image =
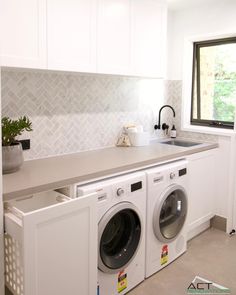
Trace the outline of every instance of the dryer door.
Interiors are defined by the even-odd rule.
[[[98,230],[98,243],[99,247],[98,252],[98,268],[102,271],[108,273],[116,273],[125,268],[132,260],[137,252],[141,240],[142,228],[142,220],[137,208],[132,204],[128,202],[123,202],[114,206],[108,210],[102,218],[99,223]]]
[[[181,231],[184,225],[186,219],[187,213],[187,196],[186,192],[182,186],[176,185],[172,185],[161,195],[160,199],[158,199],[154,209],[153,220],[153,227],[154,233],[158,240],[163,241],[161,242],[167,243],[172,241],[176,239],[178,235]]]

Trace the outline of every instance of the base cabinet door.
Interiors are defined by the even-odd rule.
[[[81,198],[67,200],[55,205],[32,211],[28,211],[29,205],[22,204],[28,212],[21,214],[22,205],[17,208],[11,207],[5,214],[5,226],[8,237],[8,243],[12,246],[14,241],[18,259],[18,272],[11,274],[11,270],[7,275],[6,281],[11,290],[14,294],[25,295],[50,295],[81,294],[92,295],[96,294],[97,280],[97,231],[96,204],[97,198],[95,193]],[[9,256],[6,262],[7,269],[12,269],[10,264],[14,258]],[[14,279],[17,275],[22,276],[17,278],[15,283]],[[9,253],[13,252],[9,249]]]
[[[0,60],[1,66],[46,69],[46,0],[23,0],[19,1],[15,0],[2,0],[0,6]]]
[[[189,185],[189,193],[188,198],[189,198],[188,223],[188,230],[190,237],[192,232],[203,224],[211,219],[215,214],[215,205],[217,200],[215,200],[215,184],[216,174],[215,167],[216,155],[216,151],[206,151],[204,152],[198,153],[191,155],[188,159],[189,163],[188,167]]]

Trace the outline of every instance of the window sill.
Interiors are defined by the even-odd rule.
[[[216,128],[212,127],[198,126],[190,125],[186,125],[181,128],[182,131],[194,132],[208,134],[223,136],[233,136],[236,134],[236,130],[232,129],[228,130],[230,129]]]

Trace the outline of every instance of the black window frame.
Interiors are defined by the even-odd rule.
[[[200,87],[201,89],[200,80],[200,49],[203,47],[207,47],[211,46],[227,44],[236,43],[236,35],[235,37],[231,37],[211,40],[202,41],[193,43],[193,57],[192,74],[192,78],[191,101],[191,110],[190,121],[191,125],[196,125],[203,126],[220,128],[229,129],[234,129],[234,122],[230,122],[214,120],[210,120],[200,119],[201,114],[201,106]],[[197,119],[193,118],[194,100],[195,78],[195,74],[197,83],[196,87],[197,99]]]

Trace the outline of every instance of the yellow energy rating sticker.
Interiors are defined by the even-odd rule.
[[[127,273],[124,273],[124,271],[120,271],[122,272],[119,272],[118,276],[118,280],[117,289],[118,293],[122,292],[123,290],[127,288]]]
[[[167,263],[168,261],[168,245],[164,245],[162,248],[161,257],[161,265],[163,265]]]

